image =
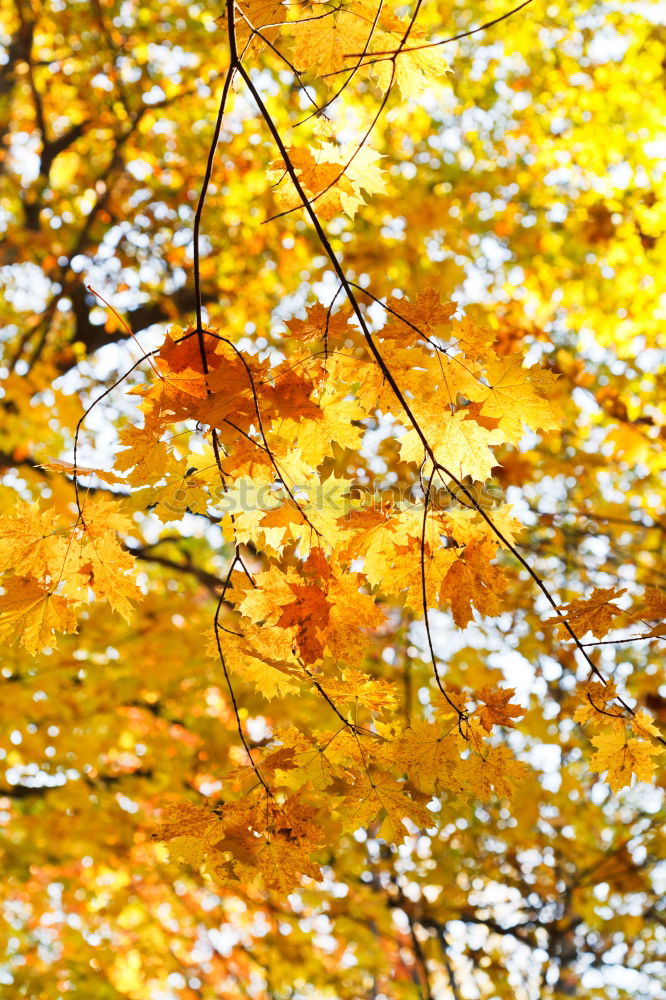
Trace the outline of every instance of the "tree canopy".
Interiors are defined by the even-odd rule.
[[[0,442],[0,640],[3,644],[0,756],[0,925],[7,947],[0,983],[10,997],[189,1000],[468,1000],[658,997],[664,981],[664,805],[666,581],[666,407],[664,351],[666,29],[656,6],[607,0],[520,3],[267,0],[8,0],[0,14],[1,437]]]

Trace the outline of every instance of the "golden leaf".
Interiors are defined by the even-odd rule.
[[[6,593],[0,597],[0,642],[10,643],[17,640],[33,655],[39,653],[44,647],[55,645],[54,632],[75,632],[77,628],[76,617],[72,606],[64,597],[58,596],[44,589],[35,581],[30,579],[13,577],[6,585]]]
[[[607,779],[612,791],[616,793],[622,788],[631,784],[632,775],[635,774],[639,781],[651,781],[656,766],[652,758],[659,755],[663,752],[661,748],[644,740],[633,738],[627,738],[625,732],[615,729],[610,732],[604,732],[591,739],[597,750],[590,762],[590,770],[600,773],[607,771]]]

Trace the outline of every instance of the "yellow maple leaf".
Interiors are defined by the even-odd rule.
[[[381,712],[393,708],[398,697],[395,685],[381,678],[375,678],[357,670],[345,669],[340,678],[320,678],[319,682],[326,693],[338,704],[357,704],[364,708],[372,711]]]
[[[605,685],[598,681],[591,681],[580,686],[577,693],[582,703],[576,710],[574,714],[574,719],[581,724],[590,721],[598,726],[612,724],[609,715],[614,715],[618,717],[618,723],[623,729],[625,724],[624,713],[619,706],[613,709],[612,704],[617,695],[615,683],[611,680]]]
[[[318,881],[322,877],[320,868],[309,857],[310,849],[309,845],[303,845],[296,840],[272,836],[256,854],[251,868],[244,869],[246,877],[260,875],[266,888],[277,892],[285,896],[299,885],[303,874]]]
[[[529,772],[528,766],[522,762],[515,759],[507,746],[490,746],[485,757],[480,753],[474,752],[467,762],[463,762],[461,770],[475,794],[484,799],[488,798],[493,788],[499,796],[511,798],[515,792],[516,786],[526,778]]]
[[[119,543],[114,533],[108,532],[83,545],[80,552],[81,564],[79,573],[85,575],[88,584],[94,591],[98,598],[107,600],[112,608],[129,621],[133,609],[132,602],[141,594],[132,575],[134,568],[134,559]]]
[[[134,491],[124,502],[125,509],[129,511],[144,511],[149,506],[153,513],[163,522],[179,519],[187,512],[198,514],[205,513],[211,500],[205,478],[193,474],[187,475],[188,468],[185,463],[177,475],[170,472],[165,475],[165,484],[158,486],[153,486]]]
[[[452,412],[440,406],[436,412],[420,421],[421,427],[433,449],[437,460],[458,479],[469,477],[478,481],[488,479],[492,469],[499,464],[490,447],[503,442],[503,434],[497,429],[489,430],[467,416],[465,411]],[[401,439],[400,457],[404,461],[420,462],[423,457],[423,444],[416,430],[411,429]]]
[[[76,618],[72,606],[65,598],[46,591],[35,580],[20,578],[13,578],[5,583],[6,593],[0,597],[0,642],[10,643],[14,641],[20,642],[28,652],[34,655],[41,651],[44,647],[55,644],[53,632],[75,632],[77,628]]]
[[[297,537],[303,520],[303,515],[291,498],[268,508],[268,498],[265,509],[258,507],[248,510],[242,510],[234,514],[234,525],[237,540],[250,543],[279,552],[292,537]]]
[[[166,424],[160,412],[152,408],[145,416],[143,427],[131,426],[126,428],[119,434],[119,441],[125,450],[116,456],[115,468],[128,473],[128,481],[134,485],[141,486],[158,481],[163,477],[168,466],[172,448],[168,442],[163,440]]]
[[[313,468],[319,466],[332,452],[332,442],[336,442],[343,447],[357,448],[360,443],[363,433],[363,428],[355,425],[354,421],[358,421],[366,415],[356,398],[348,398],[349,389],[347,385],[336,386],[332,379],[325,384],[316,401],[320,411],[313,417],[302,417],[298,415],[281,420],[276,429],[282,439],[289,441],[297,441],[303,459]],[[310,492],[317,491],[322,485],[318,481],[310,486]],[[328,478],[329,486],[333,481],[333,477]]]
[[[357,1],[353,6],[331,11],[331,15],[323,18],[311,18],[304,23],[288,26],[288,30],[293,33],[292,61],[300,71],[321,77],[352,66],[355,62],[346,57],[348,53],[361,51],[365,44],[374,16],[369,4]]]
[[[223,834],[223,827],[220,819],[210,808],[185,801],[174,803],[168,803],[163,809],[163,822],[153,831],[152,840],[169,843],[169,855],[172,860],[197,867],[202,864],[212,847]]]
[[[467,357],[473,359],[481,358],[486,356],[495,338],[494,333],[485,327],[480,325],[470,314],[466,314],[462,319],[453,325],[452,333],[456,343],[464,352]]]
[[[306,319],[293,318],[286,323],[291,337],[309,345],[313,342],[343,339],[349,331],[348,313],[345,309],[333,312],[318,302],[308,308]]]
[[[219,631],[219,638],[227,667],[248,684],[252,685],[264,698],[269,699],[300,691],[306,682],[302,671],[292,651],[293,643],[291,630],[263,625],[246,625],[241,636],[228,631]],[[212,637],[207,650],[210,656],[219,660],[217,641]]]
[[[482,404],[480,415],[499,419],[499,425],[509,443],[518,443],[523,433],[523,424],[534,430],[556,429],[559,425],[554,406],[546,397],[556,377],[551,372],[538,366],[524,368],[524,358],[518,353],[486,362],[485,368],[488,387],[478,383],[469,391],[469,398]]]
[[[644,740],[626,737],[625,731],[616,728],[592,738],[592,743],[597,747],[597,751],[590,760],[590,769],[596,773],[608,772],[607,779],[612,791],[616,793],[622,788],[631,784],[632,774],[635,774],[639,781],[651,781],[656,765],[651,758],[662,753],[662,748]]]
[[[18,503],[14,514],[0,518],[0,572],[11,570],[19,570],[23,576],[57,580],[62,570],[66,554],[66,542],[60,530],[58,514],[52,510],[41,512],[38,503]]]
[[[208,807],[185,801],[166,803],[162,808],[162,823],[154,830],[153,839],[159,841],[169,841],[177,837],[188,836],[203,840],[215,840],[217,833],[221,828],[220,820]]]
[[[224,834],[219,840],[208,863],[211,874],[224,876],[226,872],[219,859],[219,853],[229,853],[235,876],[246,883],[254,883],[259,877],[266,888],[284,895],[298,885],[303,875],[316,879],[321,877],[321,870],[310,858],[311,853],[320,847],[322,842],[322,827],[315,808],[308,805],[295,795],[280,803],[255,800],[225,805],[222,811]]]
[[[395,61],[394,81],[397,85],[403,98],[407,99],[417,97],[423,90],[449,71],[449,65],[444,57],[442,48],[426,48],[429,39],[426,33],[413,25],[407,34],[410,23],[408,19],[397,17],[389,7],[384,7],[381,12],[379,24],[381,29],[374,36],[371,51],[384,52],[400,52]],[[382,91],[387,90],[391,81],[392,71],[392,63],[386,59],[371,64],[371,73]]]
[[[374,597],[361,591],[362,577],[354,573],[337,571],[328,584],[328,597],[332,604],[325,636],[326,649],[334,658],[350,667],[359,666],[367,654],[369,633],[385,624],[385,613],[377,606]],[[353,669],[348,675],[353,686],[360,681],[360,676]]]
[[[234,7],[235,32],[238,49],[241,54],[250,40],[257,51],[263,47],[264,41],[271,42],[275,41],[280,29],[280,25],[286,20],[287,11],[281,0],[236,0]],[[228,25],[227,12],[214,20],[225,31]],[[261,35],[253,34],[260,31]]]
[[[517,543],[516,535],[526,529],[512,512],[513,508],[511,504],[502,504],[499,506],[490,508],[487,512],[493,524],[502,534],[504,541],[498,538],[496,533],[477,511],[467,508],[454,508],[445,512],[442,516],[442,526],[446,534],[457,541],[461,545],[484,539],[488,540],[494,546],[506,547]]]
[[[87,538],[95,539],[111,533],[130,533],[134,525],[131,516],[125,508],[125,501],[119,501],[97,496],[98,497],[85,497],[82,507],[83,522]]]
[[[418,292],[414,303],[405,298],[388,297],[387,305],[391,311],[392,336],[396,329],[404,328],[404,335],[408,335],[410,328],[407,324],[411,324],[427,335],[433,333],[438,326],[447,325],[458,308],[455,302],[442,303],[439,294],[434,288],[430,287]],[[382,331],[382,336],[386,336],[386,326]],[[392,315],[397,312],[397,316]]]
[[[648,588],[645,593],[645,606],[643,610],[643,616],[649,619],[657,619],[661,620],[666,619],[666,591],[655,588]]]
[[[60,459],[50,458],[40,463],[39,467],[46,470],[71,476],[75,473],[80,477],[91,475],[96,477],[108,483],[124,483],[124,477],[117,474],[114,470],[85,466],[78,464],[76,466],[71,462]]]
[[[405,782],[398,781],[389,774],[370,777],[365,770],[359,773],[359,779],[349,791],[340,808],[345,829],[352,830],[369,824],[381,813],[383,818],[379,833],[385,839],[393,843],[400,842],[407,833],[404,822],[407,818],[421,829],[433,825],[433,816],[425,807],[428,796],[413,789]]]
[[[448,731],[423,720],[419,720],[406,730],[396,739],[388,743],[384,756],[394,768],[406,774],[414,786],[425,793],[433,794],[439,789],[448,789],[460,795],[464,789],[459,772],[461,762],[456,738],[457,730],[452,720]]]
[[[637,735],[647,739],[651,737],[661,737],[661,733],[658,727],[654,724],[654,720],[650,714],[643,709],[639,709],[629,721],[632,729]]]
[[[666,592],[657,588],[647,588],[644,597],[644,601],[631,609],[627,613],[630,622],[656,621],[657,623],[647,632],[642,633],[644,637],[660,637],[666,634]]]

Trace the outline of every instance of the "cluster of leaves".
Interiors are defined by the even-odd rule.
[[[2,206],[15,231],[9,244],[0,533],[0,639],[9,644],[5,683],[20,682],[2,789],[16,831],[4,840],[12,876],[0,919],[26,936],[10,968],[16,995],[58,997],[70,991],[129,998],[165,988],[191,995],[301,996],[558,996],[575,994],[581,970],[604,966],[611,945],[621,941],[630,994],[649,989],[659,925],[659,817],[648,790],[622,791],[653,778],[664,740],[652,714],[664,711],[658,669],[644,651],[665,634],[666,596],[660,575],[664,411],[651,361],[629,368],[637,335],[658,347],[651,321],[588,290],[616,266],[632,281],[631,253],[658,250],[657,193],[630,210],[592,183],[600,153],[588,128],[561,146],[548,103],[556,74],[567,74],[567,114],[603,94],[624,108],[629,85],[616,86],[596,68],[591,93],[573,77],[596,58],[577,56],[576,12],[548,11],[552,39],[538,57],[527,10],[497,78],[474,65],[478,10],[416,3],[409,13],[389,3],[287,4],[272,0],[237,0],[224,11],[191,4],[44,3],[37,12],[17,0],[5,23],[9,56],[0,79],[9,124]],[[522,93],[537,58],[542,90],[496,141],[479,126],[468,142],[471,164],[448,157],[442,135],[484,106],[489,93]],[[505,242],[523,276],[509,305],[499,275],[482,308],[468,305],[460,265],[492,272],[491,238]],[[634,72],[648,88],[663,46],[638,14],[627,43],[651,58]],[[606,313],[625,328],[616,356],[602,354],[613,337],[601,332],[587,357],[585,333]],[[24,960],[55,914],[69,913],[74,937],[49,938],[35,960]],[[231,942],[197,958],[197,942],[224,911]],[[469,39],[452,92],[443,47],[449,35]],[[615,14],[603,6],[582,29],[586,46],[613,26]],[[79,278],[82,269],[127,311],[129,325]],[[44,279],[42,308],[21,293],[36,266]],[[84,362],[107,338],[112,378]],[[563,756],[556,784],[538,749],[554,742]],[[155,349],[124,335],[162,322]],[[585,178],[551,176],[575,152]],[[559,217],[550,186],[565,188],[574,210]],[[631,129],[649,129],[653,108],[635,109]],[[451,231],[432,218],[446,194]],[[565,495],[564,511],[542,515],[540,506]],[[609,161],[639,163],[624,136],[621,156]],[[38,830],[45,817],[59,847]]]

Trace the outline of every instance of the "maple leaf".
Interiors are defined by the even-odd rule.
[[[495,339],[493,332],[478,323],[473,316],[467,314],[459,321],[453,324],[452,333],[456,343],[464,352],[467,357],[471,359],[484,358],[488,356],[489,349]]]
[[[389,710],[395,706],[397,695],[394,684],[380,678],[375,678],[356,670],[344,669],[341,678],[326,678],[321,680],[322,686],[328,695],[338,704],[354,704],[374,712],[380,712]]]
[[[18,641],[33,655],[39,653],[44,647],[55,644],[54,632],[75,632],[77,627],[76,618],[72,604],[64,598],[46,590],[35,581],[27,578],[14,577],[11,581],[11,586],[0,598],[0,642]]]
[[[258,507],[253,510],[234,512],[234,528],[235,536],[239,541],[260,543],[265,549],[281,550],[289,539],[299,536],[303,520],[303,513],[294,502],[290,499],[265,511]]]
[[[367,650],[371,632],[382,627],[386,621],[385,613],[378,607],[374,598],[360,589],[366,581],[358,574],[337,572],[328,584],[328,597],[331,603],[328,627],[326,633],[326,647],[332,656],[351,667],[360,666],[367,655]],[[349,675],[355,682],[360,680],[360,675],[352,670]]]
[[[370,194],[382,193],[387,189],[382,169],[377,165],[381,155],[366,145],[362,147],[349,143],[337,147],[325,142],[319,148],[311,149],[292,147],[287,150],[291,162],[308,199],[316,205],[318,215],[324,219],[331,219],[341,211],[353,219],[360,205],[364,204],[363,190]],[[277,185],[275,191],[281,211],[289,211],[301,205],[300,196],[285,173],[285,162],[281,160],[274,164],[269,176]]]
[[[466,508],[449,510],[443,515],[441,521],[443,531],[461,545],[465,545],[485,539],[494,546],[498,545],[504,548],[516,544],[518,533],[524,531],[524,527],[512,513],[512,505],[502,504],[489,512],[494,527],[501,531],[504,541],[498,537],[495,531],[490,526],[476,511]]]
[[[60,519],[56,511],[52,510],[41,512],[38,504],[19,503],[12,516],[0,517],[0,572],[19,568],[22,575],[53,580],[57,581],[64,565],[67,547],[60,524]]]
[[[246,424],[256,417],[256,406],[251,379],[247,369],[237,355],[233,354],[225,359],[225,363],[209,374],[207,383],[211,394],[195,408],[198,419],[212,426],[222,426],[227,418],[233,418],[235,423]],[[248,365],[251,371],[253,366]]]
[[[632,608],[627,614],[628,622],[643,622],[653,620],[658,622],[648,632],[644,632],[641,637],[645,638],[660,637],[666,634],[666,592],[657,588],[646,588],[644,600],[637,608]]]
[[[117,469],[129,473],[127,477],[130,483],[142,486],[149,482],[157,482],[162,478],[169,462],[173,448],[164,438],[166,426],[163,414],[159,410],[151,408],[144,416],[144,423],[142,427],[132,426],[125,429],[119,434],[119,441],[125,450],[116,456],[115,463]]]
[[[379,835],[391,843],[399,843],[407,834],[405,820],[409,820],[421,829],[432,825],[432,814],[424,807],[429,796],[410,789],[406,783],[397,780],[389,774],[372,779],[365,773],[348,793],[341,807],[345,829],[352,830],[360,826],[367,826],[380,815],[382,819],[379,831]]]
[[[301,655],[306,663],[312,663],[321,658],[324,649],[325,635],[332,605],[327,596],[319,587],[291,583],[290,587],[293,599],[282,606],[280,616],[277,622],[278,627],[296,626],[296,640]]]
[[[315,474],[311,478],[307,491],[307,499],[303,498],[299,504],[302,513],[300,529],[297,536],[304,554],[312,547],[319,548],[323,545],[329,547],[339,537],[341,523],[350,507],[349,493],[350,481],[332,475],[324,479]],[[343,431],[336,435],[342,437]],[[307,425],[304,430],[307,437]]]
[[[624,730],[615,729],[609,732],[604,732],[592,738],[593,744],[597,747],[597,751],[590,760],[590,770],[600,773],[608,772],[607,779],[612,791],[616,793],[624,787],[630,784],[634,773],[638,780],[648,782],[652,780],[655,768],[655,764],[651,757],[661,755],[662,749],[647,741],[635,738],[627,738]]]
[[[185,801],[167,803],[163,809],[163,823],[156,827],[152,834],[153,840],[168,843],[170,857],[174,860],[197,867],[201,865],[223,832],[221,820],[210,808]]]
[[[470,390],[469,398],[482,404],[480,415],[499,419],[499,426],[508,442],[518,443],[523,435],[523,424],[534,430],[545,430],[556,429],[559,425],[555,409],[546,397],[551,392],[556,376],[547,370],[536,366],[525,369],[522,356],[516,354],[486,362],[485,369],[488,386],[484,386],[479,382]]]
[[[511,699],[515,694],[515,688],[506,689],[490,688],[485,686],[474,691],[474,698],[483,704],[477,711],[481,723],[487,732],[491,732],[493,725],[499,725],[511,728],[515,728],[514,718],[524,715],[524,709],[519,705],[511,703]]]
[[[303,685],[302,672],[293,654],[293,641],[291,632],[283,629],[249,625],[245,627],[240,635],[221,630],[218,634],[226,664],[230,670],[257,690],[266,700],[300,691]],[[215,637],[209,639],[208,654],[219,662],[219,651]]]
[[[368,34],[368,25],[372,23],[374,16],[369,3],[357,2],[353,5],[331,12],[330,16],[317,20],[312,18],[304,24],[296,25],[289,29],[294,33],[292,59],[297,68],[307,67],[308,72],[322,78],[341,69],[349,68],[350,61],[345,55],[362,50]]]
[[[292,796],[281,805],[270,803],[264,807],[253,801],[225,805],[222,811],[223,833],[218,834],[217,853],[231,853],[231,865],[236,877],[247,883],[255,883],[259,877],[267,889],[286,895],[300,883],[303,874],[318,880],[321,876],[320,867],[310,860],[311,853],[322,844],[321,824],[317,821],[317,811],[296,796]],[[214,877],[225,877],[227,872],[219,857],[214,856],[208,860],[208,867]]]
[[[529,773],[528,765],[515,759],[507,746],[500,745],[489,747],[485,756],[480,753],[472,753],[468,761],[462,763],[461,772],[470,784],[475,794],[484,799],[488,798],[493,787],[497,795],[510,798],[515,794],[516,786],[525,779]]]
[[[309,859],[309,848],[304,848],[298,843],[285,838],[274,837],[266,842],[254,857],[252,867],[244,870],[247,878],[259,873],[267,889],[276,891],[285,896],[299,885],[304,875],[316,880],[321,879],[321,868]]]
[[[82,516],[85,533],[89,539],[94,540],[110,535],[130,533],[134,525],[132,518],[125,507],[126,501],[119,501],[102,496],[86,497],[82,504]]]
[[[286,20],[287,10],[281,0],[236,0],[234,7],[235,32],[238,45],[242,51],[250,43],[259,51],[266,42],[274,42],[280,30],[280,25]],[[226,12],[216,19],[216,23],[226,32],[228,25],[228,17]]]
[[[606,684],[596,681],[586,683],[580,687],[577,693],[582,703],[576,710],[574,714],[574,719],[581,724],[590,721],[597,725],[607,725],[611,722],[609,716],[614,715],[619,719],[618,723],[623,729],[625,724],[624,713],[619,707],[613,708],[613,703],[617,695],[616,684],[612,680]]]
[[[205,477],[196,475],[196,468],[193,473],[186,462],[177,474],[169,472],[164,476],[164,485],[153,486],[134,491],[124,504],[126,510],[144,511],[148,506],[163,523],[181,517],[188,511],[195,514],[205,514],[209,505],[212,501]]]
[[[395,81],[403,98],[413,98],[421,94],[426,87],[450,69],[440,49],[423,48],[428,36],[416,25],[405,19],[397,17],[390,8],[383,6],[380,17],[381,30],[376,33],[372,49],[382,52],[400,52],[395,61]],[[383,91],[388,89],[392,76],[392,63],[386,59],[372,63],[372,74]]]
[[[496,547],[484,539],[468,544],[459,555],[453,550],[453,560],[439,587],[439,600],[450,602],[454,620],[459,627],[465,627],[473,617],[472,606],[476,607],[482,615],[497,615],[501,609],[507,584],[506,576],[500,568],[491,564],[489,560],[494,553]]]
[[[406,773],[413,785],[421,791],[433,794],[438,790],[446,789],[460,795],[464,790],[459,771],[461,763],[456,737],[457,731],[452,722],[447,731],[439,726],[420,720],[394,740],[390,742],[384,755],[397,770]]]
[[[208,807],[185,801],[167,802],[163,807],[162,814],[163,822],[153,831],[153,839],[167,842],[178,837],[188,836],[203,840],[211,840],[211,831],[215,831],[212,835],[213,841],[217,836],[217,832],[220,828],[220,819]]]
[[[341,763],[335,760],[328,752],[336,736],[335,732],[319,731],[316,741],[312,734],[307,734],[293,726],[285,730],[280,730],[275,733],[275,741],[282,745],[276,750],[270,750],[262,762],[262,768],[275,768],[277,781],[289,787],[298,787],[309,784],[314,788],[321,791],[336,783],[343,785],[350,776],[347,768]]]
[[[343,340],[349,330],[348,315],[347,310],[333,311],[324,307],[320,302],[308,307],[306,319],[293,318],[286,323],[291,336],[308,345],[314,342],[335,341]]]
[[[392,316],[391,323],[386,327],[382,328],[382,336],[386,336],[390,324],[391,330],[391,336],[395,336],[395,331],[404,330],[404,335],[409,336],[410,328],[407,323],[417,327],[426,334],[434,333],[439,326],[447,325],[457,310],[457,304],[453,302],[442,303],[439,292],[433,288],[427,288],[417,293],[416,299],[412,302],[405,298],[388,297],[387,306],[392,313],[397,313],[397,317]]]
[[[93,540],[80,549],[81,566],[78,573],[84,574],[88,583],[93,589],[97,597],[108,601],[112,608],[129,621],[133,608],[132,602],[140,595],[133,573],[135,566],[133,557],[119,544],[114,534],[107,534]]]
[[[654,719],[643,709],[639,709],[629,721],[632,729],[636,735],[645,739],[652,737],[661,738],[661,734],[659,729],[654,723]]]
[[[102,469],[95,467],[84,466],[60,459],[51,458],[42,462],[39,467],[45,470],[57,472],[72,476],[76,473],[80,477],[91,475],[111,484],[120,483],[124,483],[124,476],[111,469]]]
[[[602,638],[611,628],[615,618],[623,614],[622,610],[611,602],[621,597],[626,591],[610,587],[605,589],[595,588],[589,598],[577,599],[567,604],[558,606],[561,620],[547,619],[545,624],[559,627],[560,634],[568,635],[562,621],[567,620],[573,629],[581,634],[591,631],[596,638]]]
[[[197,371],[192,369],[185,369],[177,372],[169,371],[162,376],[162,386],[165,396],[171,401],[177,403],[181,407],[187,407],[189,401],[188,396],[200,399],[207,396],[207,387],[205,377]],[[178,409],[175,414],[178,415]]]
[[[653,619],[666,620],[666,592],[657,588],[647,588],[645,594],[644,618]]]
[[[502,434],[495,430],[488,430],[462,412],[453,413],[440,410],[436,426],[429,421],[424,421],[424,429],[435,452],[438,461],[455,476],[460,479],[468,476],[476,480],[484,480],[488,478],[493,467],[499,463],[489,447],[502,442]],[[421,461],[423,454],[423,446],[421,438],[415,430],[411,430],[401,439],[401,459],[405,461]]]
[[[363,412],[356,400],[345,398],[346,390],[324,395],[318,400],[320,411],[315,419],[304,418],[300,419],[287,418],[280,423],[280,432],[289,440],[297,440],[302,457],[312,467],[317,467],[330,455],[332,442],[336,442],[342,447],[358,447],[363,435],[363,429],[353,423],[363,417]],[[327,478],[328,485],[322,489],[321,477],[312,477],[309,493],[320,498],[319,505],[326,506],[326,498],[331,495],[331,486],[336,482],[343,482],[333,475]],[[350,487],[349,481],[344,481],[346,490]]]

